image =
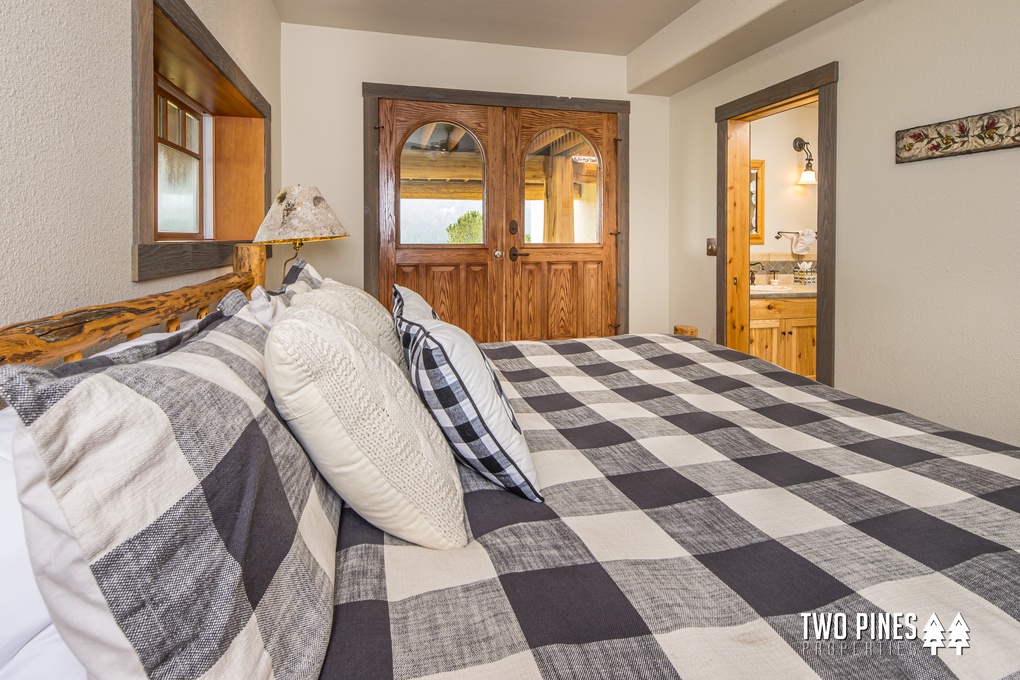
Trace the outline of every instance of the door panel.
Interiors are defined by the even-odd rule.
[[[577,285],[575,273],[575,263],[567,262],[551,262],[548,266],[549,273],[547,289],[549,297],[547,337],[551,339],[561,339],[577,337],[576,328],[576,295]]]
[[[480,343],[503,339],[505,277],[493,252],[506,249],[503,114],[500,108],[380,99],[380,266],[379,270],[380,300],[390,308],[393,282],[407,286],[422,295],[442,318],[461,327]],[[401,212],[407,212],[407,225],[401,225]]]
[[[815,317],[809,318],[787,319],[785,323],[787,349],[788,353],[787,358],[788,365],[783,366],[796,373],[814,379],[816,374],[816,357],[817,323]]]
[[[782,365],[785,358],[780,356],[780,321],[776,319],[751,319],[749,324],[748,343],[748,353],[754,356],[778,365]]]
[[[521,281],[518,289],[513,289],[514,305],[515,312],[519,315],[520,330],[518,339],[533,340],[542,339],[544,331],[541,321],[546,315],[545,299],[541,292],[548,288],[543,284],[544,280],[543,272],[547,266],[541,263],[519,260],[521,271]]]
[[[602,262],[583,262],[582,267],[582,273],[581,288],[583,305],[582,310],[580,335],[587,337],[602,335],[607,322],[603,320],[604,307],[601,303],[602,291],[606,290]]]
[[[506,327],[507,339],[549,339],[601,336],[616,333],[616,116],[609,114],[509,108],[507,114],[508,139],[506,165],[509,186],[507,217],[520,227],[515,234],[508,234],[508,246],[517,248],[522,257],[508,263],[509,314]]]

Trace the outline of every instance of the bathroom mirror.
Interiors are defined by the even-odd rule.
[[[750,192],[749,215],[750,222],[749,231],[751,245],[764,245],[764,172],[765,160],[750,160]]]

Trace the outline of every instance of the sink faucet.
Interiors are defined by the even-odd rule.
[[[756,261],[750,263],[750,285],[755,285],[755,267],[761,267],[760,272],[763,273],[766,271],[766,266],[760,262]]]

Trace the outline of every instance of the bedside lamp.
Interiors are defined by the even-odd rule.
[[[288,264],[298,256],[298,252],[305,242],[345,238],[349,235],[317,188],[297,185],[286,187],[277,195],[252,242],[268,245],[290,243],[294,250],[294,255],[284,262],[284,276]]]

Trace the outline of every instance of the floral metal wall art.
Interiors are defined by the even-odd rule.
[[[896,131],[896,164],[1020,146],[1020,107],[1016,107],[973,116]]]

